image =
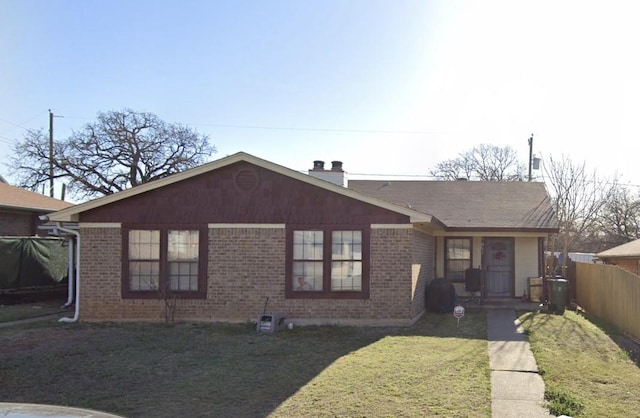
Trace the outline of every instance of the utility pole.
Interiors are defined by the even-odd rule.
[[[532,151],[533,147],[533,134],[530,135],[532,136],[528,139],[529,149],[529,153],[528,174],[528,181],[531,182],[532,180],[532,169],[533,155]]]
[[[53,121],[54,115],[49,108],[49,181],[50,197],[54,197],[54,189],[53,168]]]
[[[54,156],[53,148],[54,144],[53,143],[53,136],[54,138],[53,129],[53,118],[56,117],[60,118],[65,116],[54,115],[49,108],[49,191],[50,197],[54,197],[54,171],[53,154]]]

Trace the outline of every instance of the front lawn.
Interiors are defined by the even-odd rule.
[[[559,415],[563,413],[575,417],[636,417],[640,415],[640,370],[633,360],[629,348],[639,349],[615,331],[605,326],[599,326],[583,316],[571,311],[565,311],[563,316],[540,313],[523,313],[519,318],[529,336],[530,344],[545,383],[547,396],[552,408],[560,408],[552,411]]]
[[[490,381],[486,335],[485,311],[469,311],[458,327],[452,315],[428,314],[414,326],[407,328],[297,327],[271,335],[257,333],[251,325],[181,324],[170,326],[155,324],[62,324],[50,322],[0,328],[0,400],[7,402],[51,403],[103,410],[129,417],[222,416],[250,417],[331,416],[406,416],[491,417]]]

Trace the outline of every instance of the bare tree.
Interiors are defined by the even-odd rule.
[[[67,180],[69,188],[74,195],[83,198],[107,195],[179,172],[203,163],[216,149],[208,143],[208,136],[198,133],[187,126],[164,122],[153,114],[125,109],[121,111],[112,111],[98,114],[96,122],[85,125],[81,131],[73,133],[68,139],[54,142],[53,151],[54,178]],[[49,138],[41,131],[28,131],[23,142],[16,145],[11,164],[23,187],[36,188],[38,184],[48,180],[49,158]]]
[[[606,201],[601,215],[599,221],[599,228],[605,240],[606,247],[609,248],[640,238],[640,196],[632,196],[627,188],[623,187],[617,187],[613,192],[610,199]]]
[[[430,175],[436,177],[440,177],[446,180],[457,180],[461,178],[472,179],[478,179],[484,181],[515,181],[524,179],[525,166],[519,162],[516,152],[510,146],[500,147],[486,144],[482,144],[470,150],[462,153],[456,158],[438,163],[434,169],[430,171]]]
[[[563,264],[561,272],[564,276],[569,248],[579,239],[596,226],[606,203],[612,196],[616,188],[616,180],[599,179],[595,170],[591,173],[587,172],[585,164],[574,164],[570,159],[563,156],[559,161],[549,158],[548,163],[542,165],[545,175],[545,182],[551,193],[560,229],[558,236],[551,243],[551,248],[557,251],[561,251],[563,255]]]
[[[158,286],[158,291],[161,298],[164,302],[164,315],[166,324],[173,324],[175,321],[175,317],[177,306],[177,294],[171,288],[169,283],[167,283],[163,286]]]

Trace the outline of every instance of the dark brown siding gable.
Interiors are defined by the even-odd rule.
[[[117,222],[130,225],[141,224],[177,224],[184,223],[197,224],[220,223],[272,223],[318,225],[392,223],[409,223],[408,217],[380,207],[327,190],[245,162],[240,162],[217,170],[100,207],[81,213],[81,222]]]

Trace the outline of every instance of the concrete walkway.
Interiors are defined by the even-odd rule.
[[[535,359],[531,351],[527,337],[517,323],[515,311],[511,309],[492,309],[487,312],[488,349],[490,358],[491,380],[492,418],[522,418],[553,417],[544,406],[544,382],[539,374]]]

